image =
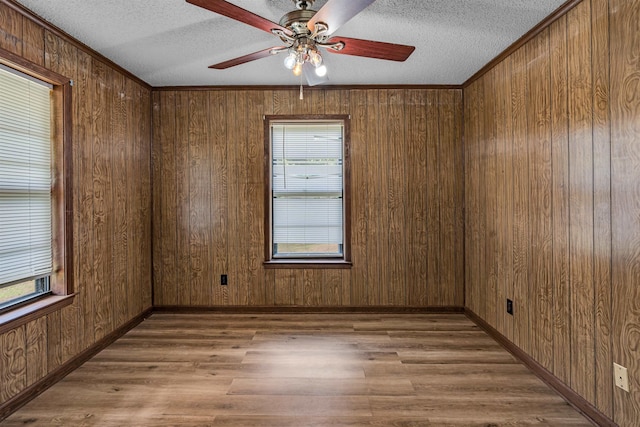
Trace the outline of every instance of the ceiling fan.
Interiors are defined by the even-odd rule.
[[[292,0],[297,9],[287,13],[280,19],[278,24],[224,0],[186,0],[187,2],[278,36],[284,45],[269,48],[209,66],[214,69],[225,69],[280,53],[287,52],[283,65],[297,76],[304,74],[310,87],[327,81],[327,71],[320,48],[332,53],[396,61],[405,61],[416,48],[411,46],[369,40],[365,40],[332,35],[336,30],[376,0],[330,0],[318,11],[310,9],[315,0]]]

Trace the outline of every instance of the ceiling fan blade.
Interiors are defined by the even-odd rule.
[[[329,81],[328,77],[326,75],[321,77],[317,75],[315,71],[315,67],[311,64],[306,61],[303,65],[303,73],[306,79],[309,86],[314,86],[318,85],[323,84]]]
[[[259,59],[266,57],[271,56],[273,50],[280,50],[280,47],[273,47],[239,57],[216,64],[210,66],[207,68],[218,69],[225,69]]]
[[[327,34],[333,33],[340,27],[375,1],[376,0],[328,0],[326,4],[308,21],[307,26],[310,31],[314,31],[316,23],[321,22],[328,26],[328,30]]]
[[[189,3],[241,22],[270,33],[272,29],[280,29],[291,35],[291,33],[288,29],[280,25],[226,1],[222,0],[185,0]]]
[[[332,37],[327,43],[334,43],[341,42],[345,44],[343,50],[326,49],[333,53],[365,57],[388,60],[397,61],[401,62],[406,60],[411,54],[415,50],[414,46],[403,45],[390,43],[341,37]]]

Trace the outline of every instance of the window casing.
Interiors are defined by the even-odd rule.
[[[349,153],[349,135],[348,116],[267,116],[265,120],[265,180],[266,184],[265,195],[266,216],[265,223],[265,266],[344,267],[350,266],[349,247],[350,240]]]
[[[72,302],[72,240],[71,137],[71,80],[0,48],[0,163],[0,333]],[[39,101],[34,99],[39,91],[44,91]]]

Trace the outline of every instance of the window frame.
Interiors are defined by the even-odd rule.
[[[264,240],[265,260],[263,264],[265,268],[303,268],[307,269],[320,268],[351,268],[351,179],[350,156],[350,115],[264,115],[264,122]],[[341,257],[327,257],[273,258],[273,231],[272,180],[272,160],[271,125],[275,122],[321,122],[324,121],[343,122],[343,252]]]
[[[72,168],[72,80],[68,78],[29,61],[7,50],[0,48],[0,64],[53,85],[52,122],[51,134],[52,178],[51,196],[52,204],[52,270],[50,278],[50,294],[45,294],[21,304],[16,304],[0,314],[0,334],[62,308],[72,303],[74,295],[73,258],[73,203]]]

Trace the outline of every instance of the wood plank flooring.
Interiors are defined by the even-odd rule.
[[[462,314],[172,314],[156,313],[60,382],[5,420],[1,425],[128,426],[407,426],[504,426],[508,425],[591,426],[589,422]]]

